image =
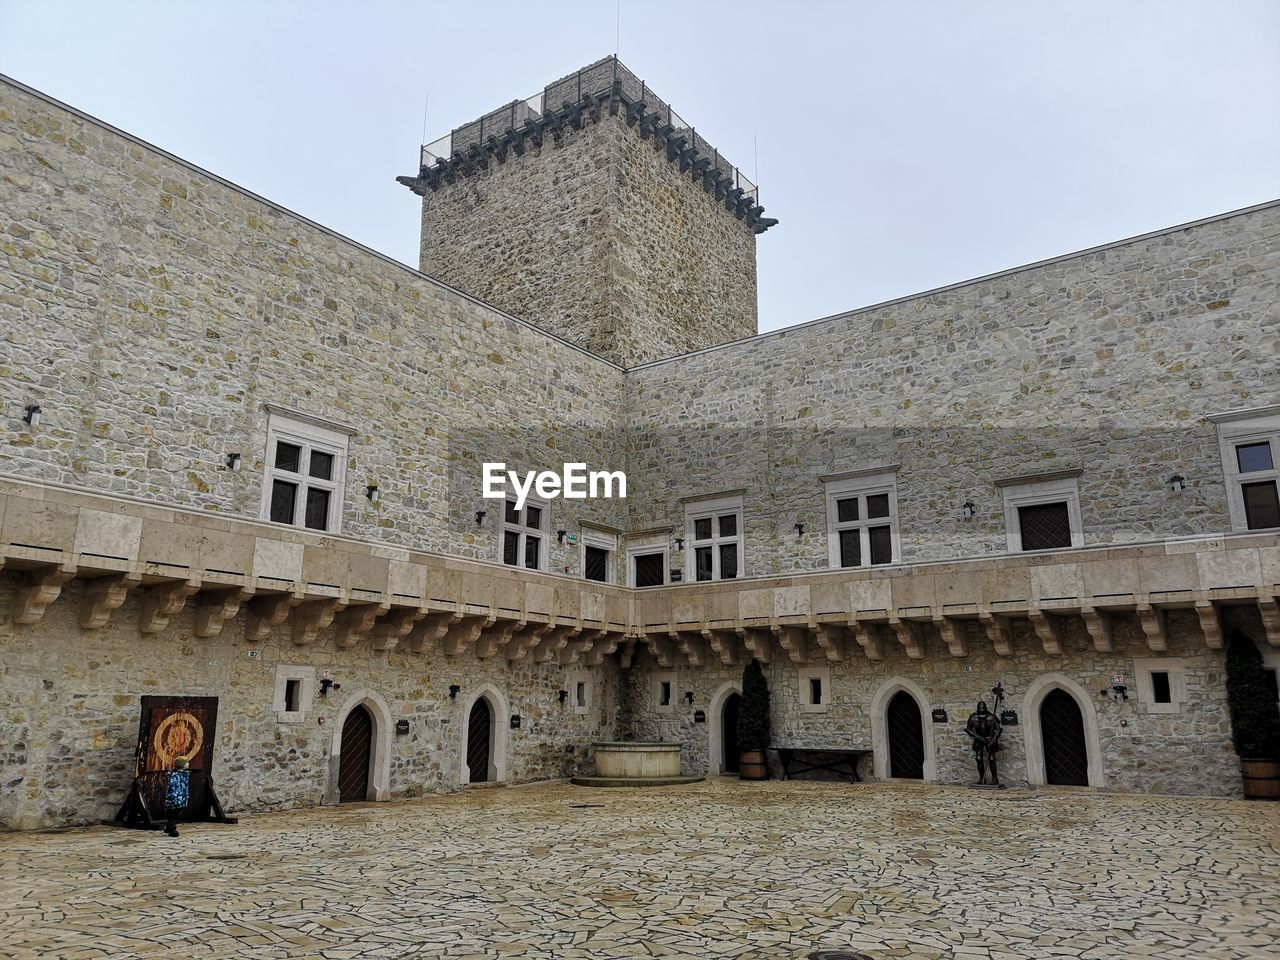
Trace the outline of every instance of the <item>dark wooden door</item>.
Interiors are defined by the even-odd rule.
[[[886,721],[889,744],[889,774],[891,778],[923,779],[924,744],[921,712],[913,696],[905,691],[899,691],[891,699],[887,708]]]
[[[358,802],[368,800],[370,763],[372,748],[373,725],[371,716],[365,706],[356,706],[349,714],[343,725],[339,766],[339,802]]]
[[[472,707],[468,723],[467,756],[470,783],[485,782],[489,779],[492,712],[487,699],[481,697]]]
[[[741,696],[734,692],[726,699],[722,713],[723,768],[726,773],[739,773],[740,751],[738,740],[738,724]]]
[[[1046,780],[1047,784],[1088,786],[1088,760],[1082,715],[1078,704],[1071,695],[1060,689],[1054,689],[1044,699],[1040,708],[1040,718],[1043,740]]]

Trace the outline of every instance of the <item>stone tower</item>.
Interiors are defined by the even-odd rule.
[[[421,271],[628,368],[753,335],[757,332],[755,237],[777,221],[763,216],[756,187],[613,56],[553,83],[531,99],[514,101],[424,147],[418,176],[396,178],[422,198]]]

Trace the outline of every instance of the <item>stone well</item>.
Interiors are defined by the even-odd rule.
[[[579,785],[616,787],[633,786],[655,786],[699,782],[703,776],[681,776],[681,744],[677,742],[647,742],[603,741],[593,743],[595,776],[574,777],[572,782]]]

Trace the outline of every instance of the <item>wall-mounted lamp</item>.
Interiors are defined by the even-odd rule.
[[[450,699],[455,699],[460,691],[460,686],[456,684],[449,685],[449,693]]]
[[[331,677],[326,675],[321,678],[320,683],[320,695],[326,697],[330,689],[336,687]]]
[[[684,695],[685,700],[688,705],[692,705],[694,698],[694,691],[686,691]]]
[[[475,517],[476,525],[479,526],[483,525],[483,522],[486,515],[486,511],[480,510],[475,512]]]
[[[683,551],[684,547],[684,538],[676,538],[675,541],[677,551]]]
[[[560,703],[563,704],[567,701],[568,695],[568,691],[563,689],[559,690],[557,695]]]
[[[366,486],[366,496],[372,503],[376,503],[380,502],[380,491],[378,485],[374,484],[371,484]]]
[[[242,458],[240,453],[228,453],[226,459],[226,463],[227,469],[233,472],[239,472],[241,468],[241,464]]]
[[[971,501],[966,501],[962,508],[963,515],[967,519],[973,518],[976,512],[976,505]]]
[[[805,526],[803,522],[797,522],[794,526],[794,528],[798,538],[803,537],[804,533]]]
[[[32,427],[36,427],[39,425],[42,411],[40,405],[29,405],[25,407],[23,419],[27,423]]]
[[[562,530],[557,530],[557,539],[558,543],[563,544],[567,534],[566,530],[560,529]]]
[[[1186,478],[1180,474],[1175,474],[1168,479],[1167,484],[1171,492],[1180,492],[1186,489]]]

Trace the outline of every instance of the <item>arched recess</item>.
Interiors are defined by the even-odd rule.
[[[889,742],[886,720],[886,715],[889,702],[897,692],[906,692],[915,699],[921,711],[922,731],[924,746],[923,779],[927,782],[936,782],[938,777],[936,752],[931,714],[932,710],[928,697],[918,685],[905,677],[894,677],[883,683],[872,699],[870,708],[874,775],[879,780],[889,779]]]
[[[369,793],[368,799],[378,801],[387,799],[389,792],[390,765],[393,723],[389,706],[381,695],[370,689],[363,689],[349,695],[335,719],[329,761],[329,776],[325,802],[334,803],[339,802],[339,774],[342,745],[342,731],[347,718],[353,709],[362,705],[369,713],[373,722],[372,748],[370,752]]]
[[[1054,689],[1061,689],[1075,700],[1082,714],[1087,754],[1087,777],[1089,787],[1104,787],[1105,783],[1101,744],[1097,721],[1092,701],[1084,689],[1064,674],[1052,673],[1038,678],[1029,685],[1023,697],[1022,710],[1027,779],[1030,785],[1047,785],[1045,765],[1043,732],[1040,719],[1040,708],[1044,698]]]
[[[459,759],[459,783],[465,785],[471,782],[467,759],[468,753],[468,719],[476,702],[483,698],[488,700],[493,716],[490,733],[491,739],[489,754],[490,769],[488,782],[495,783],[506,782],[507,776],[510,710],[504,694],[492,683],[485,683],[474,690],[465,702],[461,714],[461,729]]]
[[[708,757],[708,775],[718,775],[725,772],[725,758],[723,754],[722,728],[723,722],[723,712],[725,703],[732,694],[742,695],[741,683],[731,681],[723,684],[713,695],[708,712],[708,722],[706,726],[709,744]]]

